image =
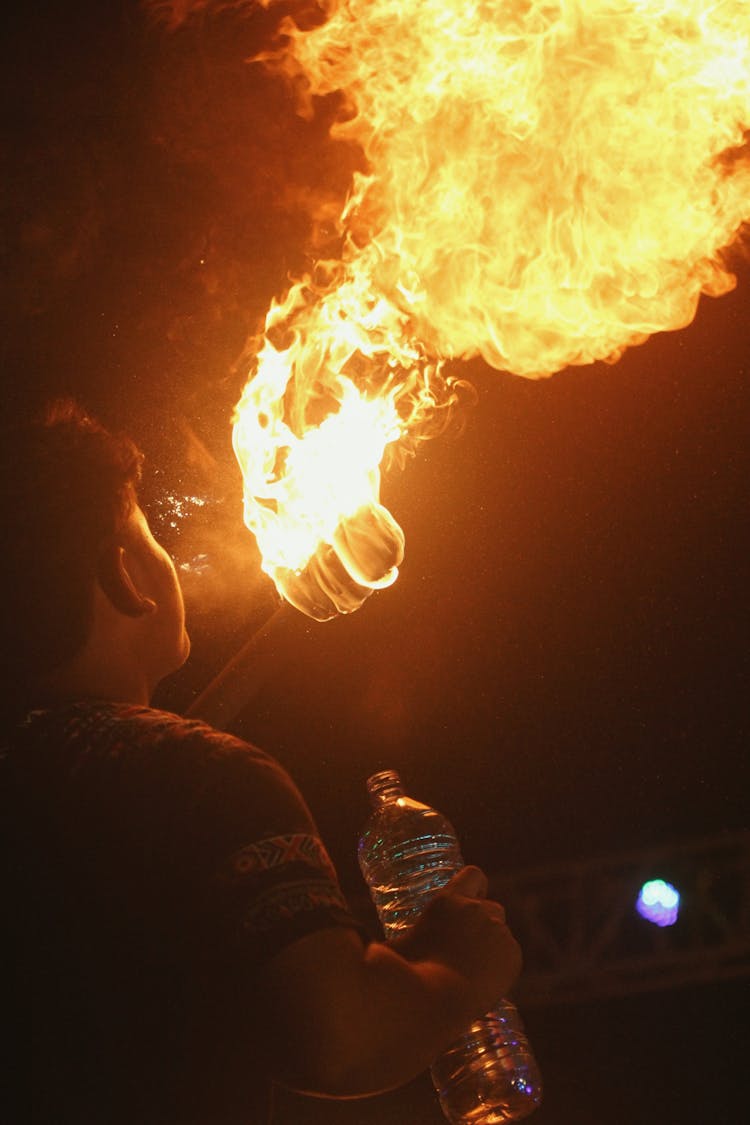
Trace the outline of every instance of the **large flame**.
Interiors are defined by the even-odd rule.
[[[299,281],[268,313],[265,335],[236,413],[234,441],[245,479],[247,521],[258,537],[265,567],[288,599],[320,619],[356,608],[371,589],[394,579],[404,546],[401,531],[379,502],[379,462],[387,444],[417,439],[451,384],[441,371],[445,359],[480,355],[493,367],[529,377],[548,375],[568,365],[612,360],[656,331],[681,328],[692,321],[700,294],[720,295],[735,284],[721,255],[750,215],[750,0],[323,0],[326,22],[307,30],[285,19],[282,45],[262,61],[292,78],[305,113],[316,96],[342,91],[343,107],[335,132],[363,149],[369,170],[356,176],[341,216],[342,256]]]

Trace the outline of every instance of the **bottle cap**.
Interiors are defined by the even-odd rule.
[[[385,803],[396,799],[404,794],[403,788],[399,774],[393,770],[382,770],[369,777],[367,781],[367,787],[374,807],[376,808]]]

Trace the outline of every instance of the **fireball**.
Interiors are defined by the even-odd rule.
[[[653,333],[688,326],[702,294],[718,296],[735,285],[724,255],[750,217],[750,0],[472,0],[325,0],[321,25],[302,29],[289,16],[281,22],[278,48],[256,60],[293,81],[301,113],[311,113],[315,98],[338,91],[343,105],[334,132],[363,151],[368,171],[355,175],[339,221],[343,250],[340,261],[320,264],[313,277],[300,278],[271,310],[234,421],[234,443],[245,481],[245,520],[258,538],[266,569],[284,596],[319,619],[355,609],[371,591],[394,580],[403,552],[403,534],[379,500],[380,462],[387,449],[421,440],[453,393],[445,361],[481,356],[493,368],[526,377],[544,377],[571,365],[614,360]]]

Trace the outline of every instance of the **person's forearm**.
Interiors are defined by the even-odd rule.
[[[283,1068],[276,1077],[300,1091],[331,1097],[356,1097],[388,1090],[410,1080],[423,1070],[480,1015],[471,999],[471,990],[460,973],[436,961],[408,961],[384,944],[374,944],[360,951],[359,963],[347,965],[338,980],[348,979],[347,988],[332,987],[324,1019],[318,1014],[316,1032],[311,1036],[305,1032],[312,1014],[299,1013],[299,1040],[280,1056]]]
[[[354,1097],[389,1089],[413,1078],[512,987],[520,968],[520,949],[506,925],[502,905],[482,897],[487,879],[477,868],[465,868],[435,897],[411,929],[391,945],[375,944],[365,947],[354,930],[332,928],[310,934],[280,953],[267,968],[264,993],[268,1007],[269,1049],[274,1075],[296,1088],[333,1097]]]
[[[358,1048],[348,1060],[348,1070],[341,1081],[350,1085],[352,1093],[389,1089],[409,1080],[422,1071],[480,1015],[467,980],[454,969],[437,961],[406,961],[386,945],[371,945],[367,950],[363,970],[365,980],[363,1001],[364,1017],[358,1029],[360,1038]]]

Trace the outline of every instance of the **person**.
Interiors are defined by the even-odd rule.
[[[273,1083],[332,1099],[355,1097],[392,1089],[412,1078],[510,988],[520,968],[520,953],[499,905],[486,897],[487,879],[478,868],[464,868],[437,897],[411,932],[391,945],[369,940],[349,909],[307,806],[289,776],[271,756],[212,727],[149,707],[155,686],[187,660],[189,643],[179,582],[171,558],[153,537],[136,495],[142,457],[128,439],[113,436],[74,404],[65,402],[3,441],[4,589],[3,681],[12,688],[0,754],[9,863],[5,913],[20,953],[14,963],[20,1010],[9,1018],[23,1057],[14,1071],[23,1111],[3,1119],[53,1125],[245,1125],[268,1120]]]

